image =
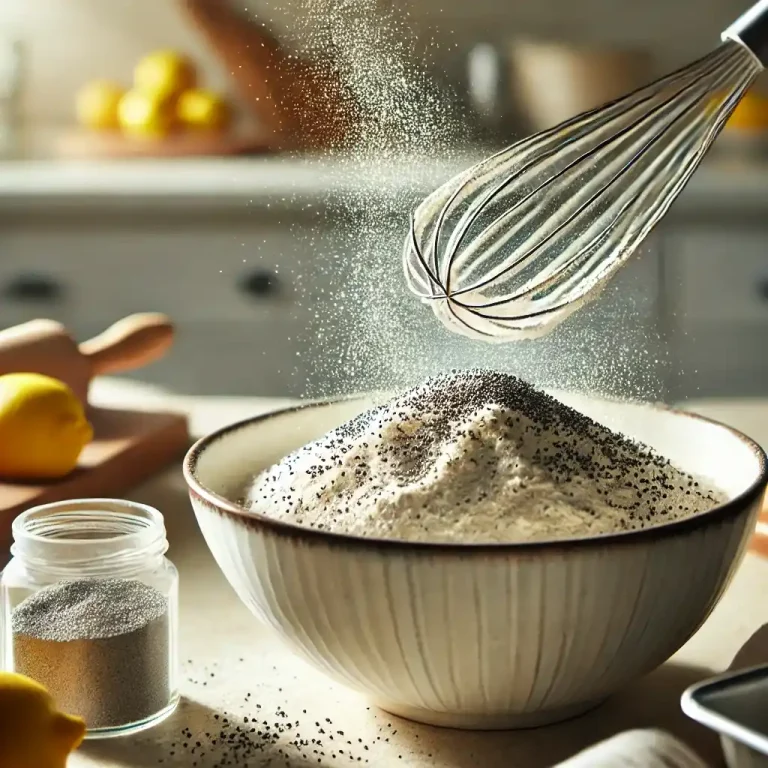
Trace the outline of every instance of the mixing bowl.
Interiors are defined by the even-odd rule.
[[[184,470],[194,510],[211,552],[240,599],[296,652],[334,679],[362,693],[386,711],[422,722],[452,727],[488,729],[533,726],[565,719],[593,707],[628,682],[662,664],[692,636],[719,600],[744,552],[755,523],[767,481],[765,454],[757,444],[735,430],[696,416],[659,407],[608,401],[558,393],[558,397],[608,426],[648,443],[687,471],[713,479],[729,500],[698,517],[653,528],[588,538],[512,544],[415,543],[356,537],[309,529],[248,512],[238,501],[252,476],[292,451],[371,406],[372,399],[364,397],[305,405],[235,423],[200,440],[186,456]]]

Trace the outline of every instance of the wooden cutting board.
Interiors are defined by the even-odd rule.
[[[115,497],[183,456],[190,444],[186,415],[181,413],[111,409],[88,407],[88,417],[94,429],[94,438],[81,455],[76,469],[64,479],[48,482],[28,482],[0,480],[0,567],[5,564],[11,540],[11,524],[19,513],[35,505],[68,499],[90,497]],[[162,314],[146,313],[124,318],[96,337],[78,345],[60,324],[47,320],[37,320],[0,332],[0,374],[15,372],[38,372],[65,381],[86,404],[90,381],[96,375],[120,372],[138,368],[164,355],[172,345],[174,331],[170,320]]]
[[[0,481],[0,568],[6,561],[11,542],[11,524],[17,515],[32,506],[74,498],[117,497],[171,463],[181,459],[190,445],[186,415],[173,413],[93,408],[89,410],[89,419],[94,429],[94,439],[83,451],[76,469],[64,479],[52,482],[18,483]]]

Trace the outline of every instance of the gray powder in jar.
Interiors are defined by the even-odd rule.
[[[170,639],[169,601],[159,591],[139,581],[128,579],[82,579],[62,582],[42,589],[20,603],[12,613],[14,670],[36,680],[47,688],[62,711],[81,716],[90,730],[119,727],[147,719],[167,708],[171,698]]]

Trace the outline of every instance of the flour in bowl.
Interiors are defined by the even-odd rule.
[[[256,478],[246,498],[251,510],[281,520],[318,529],[361,536],[417,541],[470,542],[513,542],[583,537],[639,528],[688,517],[711,508],[723,499],[719,490],[679,470],[654,451],[612,431],[510,374],[472,369],[438,376],[342,425],[316,441],[296,451]]]

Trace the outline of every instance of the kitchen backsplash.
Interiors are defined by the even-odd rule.
[[[56,123],[71,117],[72,95],[81,82],[94,77],[128,79],[137,56],[156,47],[175,47],[192,53],[205,69],[208,82],[216,88],[228,88],[227,76],[179,10],[183,0],[0,0],[0,27],[4,36],[19,36],[25,41],[27,52],[23,115],[33,123]],[[749,4],[749,0],[583,0],[507,0],[383,0],[403,7],[421,40],[437,42],[437,59],[444,55],[448,71],[461,72],[461,54],[471,42],[526,35],[588,42],[642,45],[652,49],[659,69],[676,65],[705,50],[716,39],[720,29]],[[289,34],[296,24],[321,23],[323,5],[345,3],[347,7],[375,1],[371,0],[229,0],[265,17]]]

